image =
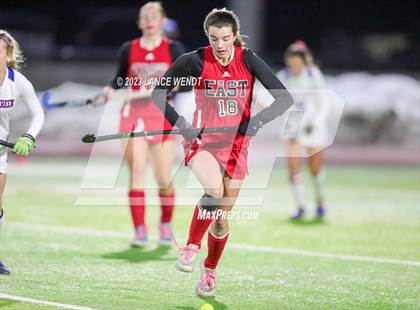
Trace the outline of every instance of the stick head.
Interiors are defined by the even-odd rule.
[[[51,95],[48,91],[44,93],[42,97],[42,101],[41,99],[42,104],[45,109],[50,109],[54,108],[54,105],[50,103],[50,99]]]
[[[94,135],[95,134],[89,134],[85,135],[82,139],[82,142],[87,143],[91,143],[95,142],[95,138],[96,139]]]

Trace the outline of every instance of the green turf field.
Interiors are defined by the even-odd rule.
[[[132,232],[128,209],[124,206],[90,206],[74,205],[78,198],[85,195],[79,189],[85,162],[75,160],[59,161],[35,160],[24,166],[11,165],[4,203],[8,222],[2,233],[1,257],[12,270],[12,277],[0,277],[0,293],[46,301],[102,309],[197,309],[207,301],[219,309],[420,309],[419,169],[412,167],[333,166],[328,168],[327,189],[329,211],[326,223],[291,223],[287,218],[293,206],[291,194],[286,181],[286,171],[282,165],[276,166],[269,188],[243,195],[262,195],[265,199],[257,220],[231,221],[231,236],[218,270],[218,294],[216,298],[204,300],[195,296],[194,287],[199,275],[198,267],[192,274],[185,274],[175,270],[176,250],[157,246],[158,208],[148,208],[147,215],[151,238],[150,246],[146,250],[130,249],[129,242]],[[176,211],[174,224],[175,234],[179,241],[185,240],[192,211],[192,206],[180,206]],[[44,309],[52,307],[0,298],[0,309]],[[118,182],[117,191],[103,197],[124,196],[126,177],[124,173]],[[187,171],[182,169],[178,185]],[[179,188],[179,195],[186,193]]]

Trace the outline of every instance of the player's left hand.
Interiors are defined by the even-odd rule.
[[[257,115],[255,115],[248,120],[243,123],[239,126],[239,133],[242,135],[255,136],[260,128],[263,126],[263,122],[259,116]]]
[[[313,129],[313,125],[309,124],[304,127],[304,132],[308,135],[310,135],[312,133]]]
[[[176,125],[178,128],[180,133],[184,138],[185,140],[190,141],[191,141],[197,138],[201,139],[202,128],[193,128],[186,120],[183,116],[179,116]]]
[[[28,156],[32,150],[34,145],[35,139],[29,134],[25,134],[20,137],[16,139],[15,144],[13,150],[14,153],[20,156]]]
[[[103,97],[104,103],[106,103],[113,94],[115,91],[114,87],[113,89],[109,84],[102,89],[102,93],[101,93],[95,97]],[[94,101],[95,103],[95,98]]]
[[[106,104],[109,98],[110,97],[102,93],[101,93],[97,95],[92,99],[92,105],[96,107],[96,106],[100,106]]]

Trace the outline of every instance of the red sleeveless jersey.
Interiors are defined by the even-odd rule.
[[[204,63],[201,78],[195,87],[196,105],[196,111],[194,112],[193,127],[200,128],[240,126],[238,125],[245,120],[250,118],[251,110],[252,95],[255,79],[248,70],[243,60],[243,48],[235,46],[233,59],[227,66],[223,66],[215,57],[210,46],[204,48]],[[210,133],[208,134],[202,134],[201,144],[220,149],[238,149],[249,146],[249,137],[240,135],[235,133],[220,133],[218,134]]]
[[[156,84],[157,80],[161,78],[168,69],[172,63],[170,51],[170,44],[168,38],[163,38],[159,46],[150,51],[140,46],[140,39],[136,39],[132,41],[128,58],[128,65],[127,76],[130,82],[134,83],[129,87],[133,90],[138,90],[141,88],[153,89]],[[172,129],[172,127],[166,119],[161,111],[149,97],[142,99],[135,99],[126,103],[121,112],[120,132],[127,132],[135,130],[139,131],[164,130]],[[156,136],[146,138],[147,141],[153,143],[175,139],[175,136]]]
[[[169,40],[167,38],[163,38],[159,46],[158,46],[152,50],[148,50],[140,46],[140,39],[136,39],[132,41],[128,61],[128,78],[141,78],[141,83],[143,86],[147,82],[149,88],[153,88],[155,84],[151,83],[162,76],[169,68],[172,63],[170,52]],[[140,87],[140,83],[136,83],[130,87],[134,90],[138,90]]]

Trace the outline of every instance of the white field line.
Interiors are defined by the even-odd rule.
[[[420,262],[411,260],[401,260],[397,259],[383,258],[364,256],[357,256],[353,255],[339,254],[320,252],[309,251],[297,249],[289,248],[280,248],[272,247],[258,246],[243,244],[230,244],[231,248],[247,251],[286,254],[314,257],[328,258],[335,259],[351,261],[361,261],[375,263],[380,263],[401,265],[412,266],[420,266]]]
[[[229,248],[243,251],[258,252],[273,253],[294,255],[312,257],[317,257],[335,259],[350,261],[358,261],[374,263],[394,264],[396,265],[413,266],[420,267],[420,261],[410,260],[401,260],[397,259],[350,255],[320,252],[311,251],[289,248],[285,248],[262,246],[247,244],[229,243]],[[74,234],[102,237],[119,238],[128,238],[129,234],[120,232],[102,231],[84,228],[60,226],[54,226],[50,225],[15,222],[7,225],[13,227],[18,227],[23,229],[44,230],[52,232]]]
[[[36,230],[40,230],[52,232],[68,234],[75,235],[83,235],[99,237],[118,238],[128,238],[129,234],[127,233],[119,232],[103,231],[86,228],[78,227],[58,226],[54,225],[38,224],[34,223],[12,222],[7,222],[6,224],[8,228],[18,227],[23,230],[27,229]]]
[[[17,296],[1,293],[0,294],[0,299],[6,299],[13,300],[21,302],[36,304],[43,305],[52,306],[64,309],[81,310],[93,310],[93,308],[74,305],[58,303],[56,302],[52,302],[40,300],[29,298]]]

